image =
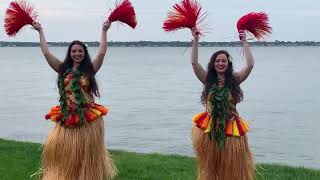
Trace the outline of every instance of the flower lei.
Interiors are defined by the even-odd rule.
[[[209,94],[208,103],[209,109],[211,116],[211,130],[209,134],[210,139],[212,139],[216,138],[216,140],[220,148],[224,148],[225,132],[225,127],[228,116],[228,109],[230,106],[229,102],[229,98],[230,90],[226,86],[220,87],[215,83],[214,83],[209,90]]]
[[[62,116],[61,123],[65,123],[64,122],[70,114],[69,110],[68,112],[67,102],[67,98],[65,90],[64,81],[67,75],[72,72],[74,75],[74,78],[71,82],[70,90],[75,94],[75,98],[78,103],[76,109],[76,113],[79,114],[80,120],[80,125],[82,125],[83,124],[85,119],[84,116],[84,111],[83,107],[85,107],[85,101],[83,95],[81,94],[80,83],[81,73],[78,69],[74,72],[71,71],[71,69],[69,69],[61,76],[59,76],[58,80],[58,84],[60,97],[59,102],[60,102],[61,112]]]

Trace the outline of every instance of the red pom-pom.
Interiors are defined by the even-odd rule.
[[[174,10],[169,12],[168,15],[167,19],[164,21],[163,25],[163,29],[168,32],[178,30],[184,28],[188,28],[193,29],[191,28],[196,28],[199,23],[203,21],[206,16],[206,13],[202,13],[201,10],[202,9],[200,5],[197,1],[193,0],[183,0],[180,4],[176,4],[173,6]]]
[[[45,117],[46,121],[47,120],[51,118],[51,115],[50,114],[46,114]]]
[[[112,11],[108,18],[108,19],[110,22],[119,21],[128,25],[134,29],[135,28],[137,24],[135,12],[133,7],[129,0],[124,0],[120,3],[116,4],[116,8]]]
[[[7,34],[7,35],[11,36],[15,36],[21,29],[23,27],[28,24],[32,24],[36,19],[38,15],[37,12],[34,11],[34,7],[27,3],[26,1],[22,0],[17,0],[9,4],[9,8],[6,10],[4,22],[4,27]]]
[[[262,12],[256,13],[252,12],[240,18],[237,23],[237,28],[239,32],[242,31],[246,30],[253,34],[257,39],[261,39],[265,36],[271,33],[272,29],[270,26],[268,21],[269,21],[268,17],[266,13]]]

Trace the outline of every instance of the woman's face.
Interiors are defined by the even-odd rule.
[[[216,57],[214,65],[216,72],[220,74],[225,73],[228,67],[228,59],[226,55],[222,53],[223,54],[220,54]]]
[[[74,44],[71,48],[70,54],[72,59],[74,63],[79,64],[83,61],[85,54],[85,52],[82,46],[77,44]]]

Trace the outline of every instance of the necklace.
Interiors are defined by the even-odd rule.
[[[209,134],[210,139],[214,139],[215,138],[220,148],[224,148],[225,132],[225,127],[228,115],[228,109],[230,106],[228,96],[229,98],[229,88],[225,87],[223,82],[220,82],[218,79],[218,82],[213,84],[212,85],[209,91],[209,96],[208,103],[211,116],[211,131]]]
[[[85,101],[83,95],[81,94],[80,83],[81,74],[80,70],[72,71],[72,69],[68,69],[62,76],[59,76],[58,81],[58,83],[60,98],[59,100],[61,108],[61,112],[62,116],[61,123],[65,123],[63,122],[69,117],[70,113],[68,110],[67,102],[67,98],[65,89],[65,85],[64,83],[65,79],[69,73],[73,73],[74,77],[69,81],[71,81],[70,90],[75,94],[75,98],[78,103],[76,106],[76,108],[75,112],[79,115],[80,119],[80,124],[81,126],[84,122],[84,112],[83,108],[85,104]]]

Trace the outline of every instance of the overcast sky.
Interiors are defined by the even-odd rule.
[[[273,32],[270,37],[266,38],[267,41],[281,40],[288,41],[302,41],[306,40],[315,41],[320,41],[320,0],[315,0],[219,0],[198,0],[208,15],[203,24],[206,25],[207,34],[201,39],[205,41],[236,41],[236,22],[242,16],[250,12],[257,12],[264,11],[269,15],[270,23],[273,28]],[[30,0],[39,14],[39,20],[43,27],[48,41],[71,41],[77,39],[84,41],[99,41],[102,22],[106,20],[106,16],[110,9],[114,8],[115,0]],[[162,24],[172,7],[179,0],[131,0],[136,12],[138,24],[134,31],[129,27],[113,23],[108,36],[109,40],[116,41],[138,41],[142,40],[149,41],[188,41],[192,38],[189,30],[182,30],[172,33],[167,33],[162,30]],[[0,17],[1,21],[0,36],[0,41],[38,41],[38,36],[36,32],[27,27],[14,38],[10,38],[5,34],[3,26],[4,13],[10,2],[9,0],[0,0]]]

